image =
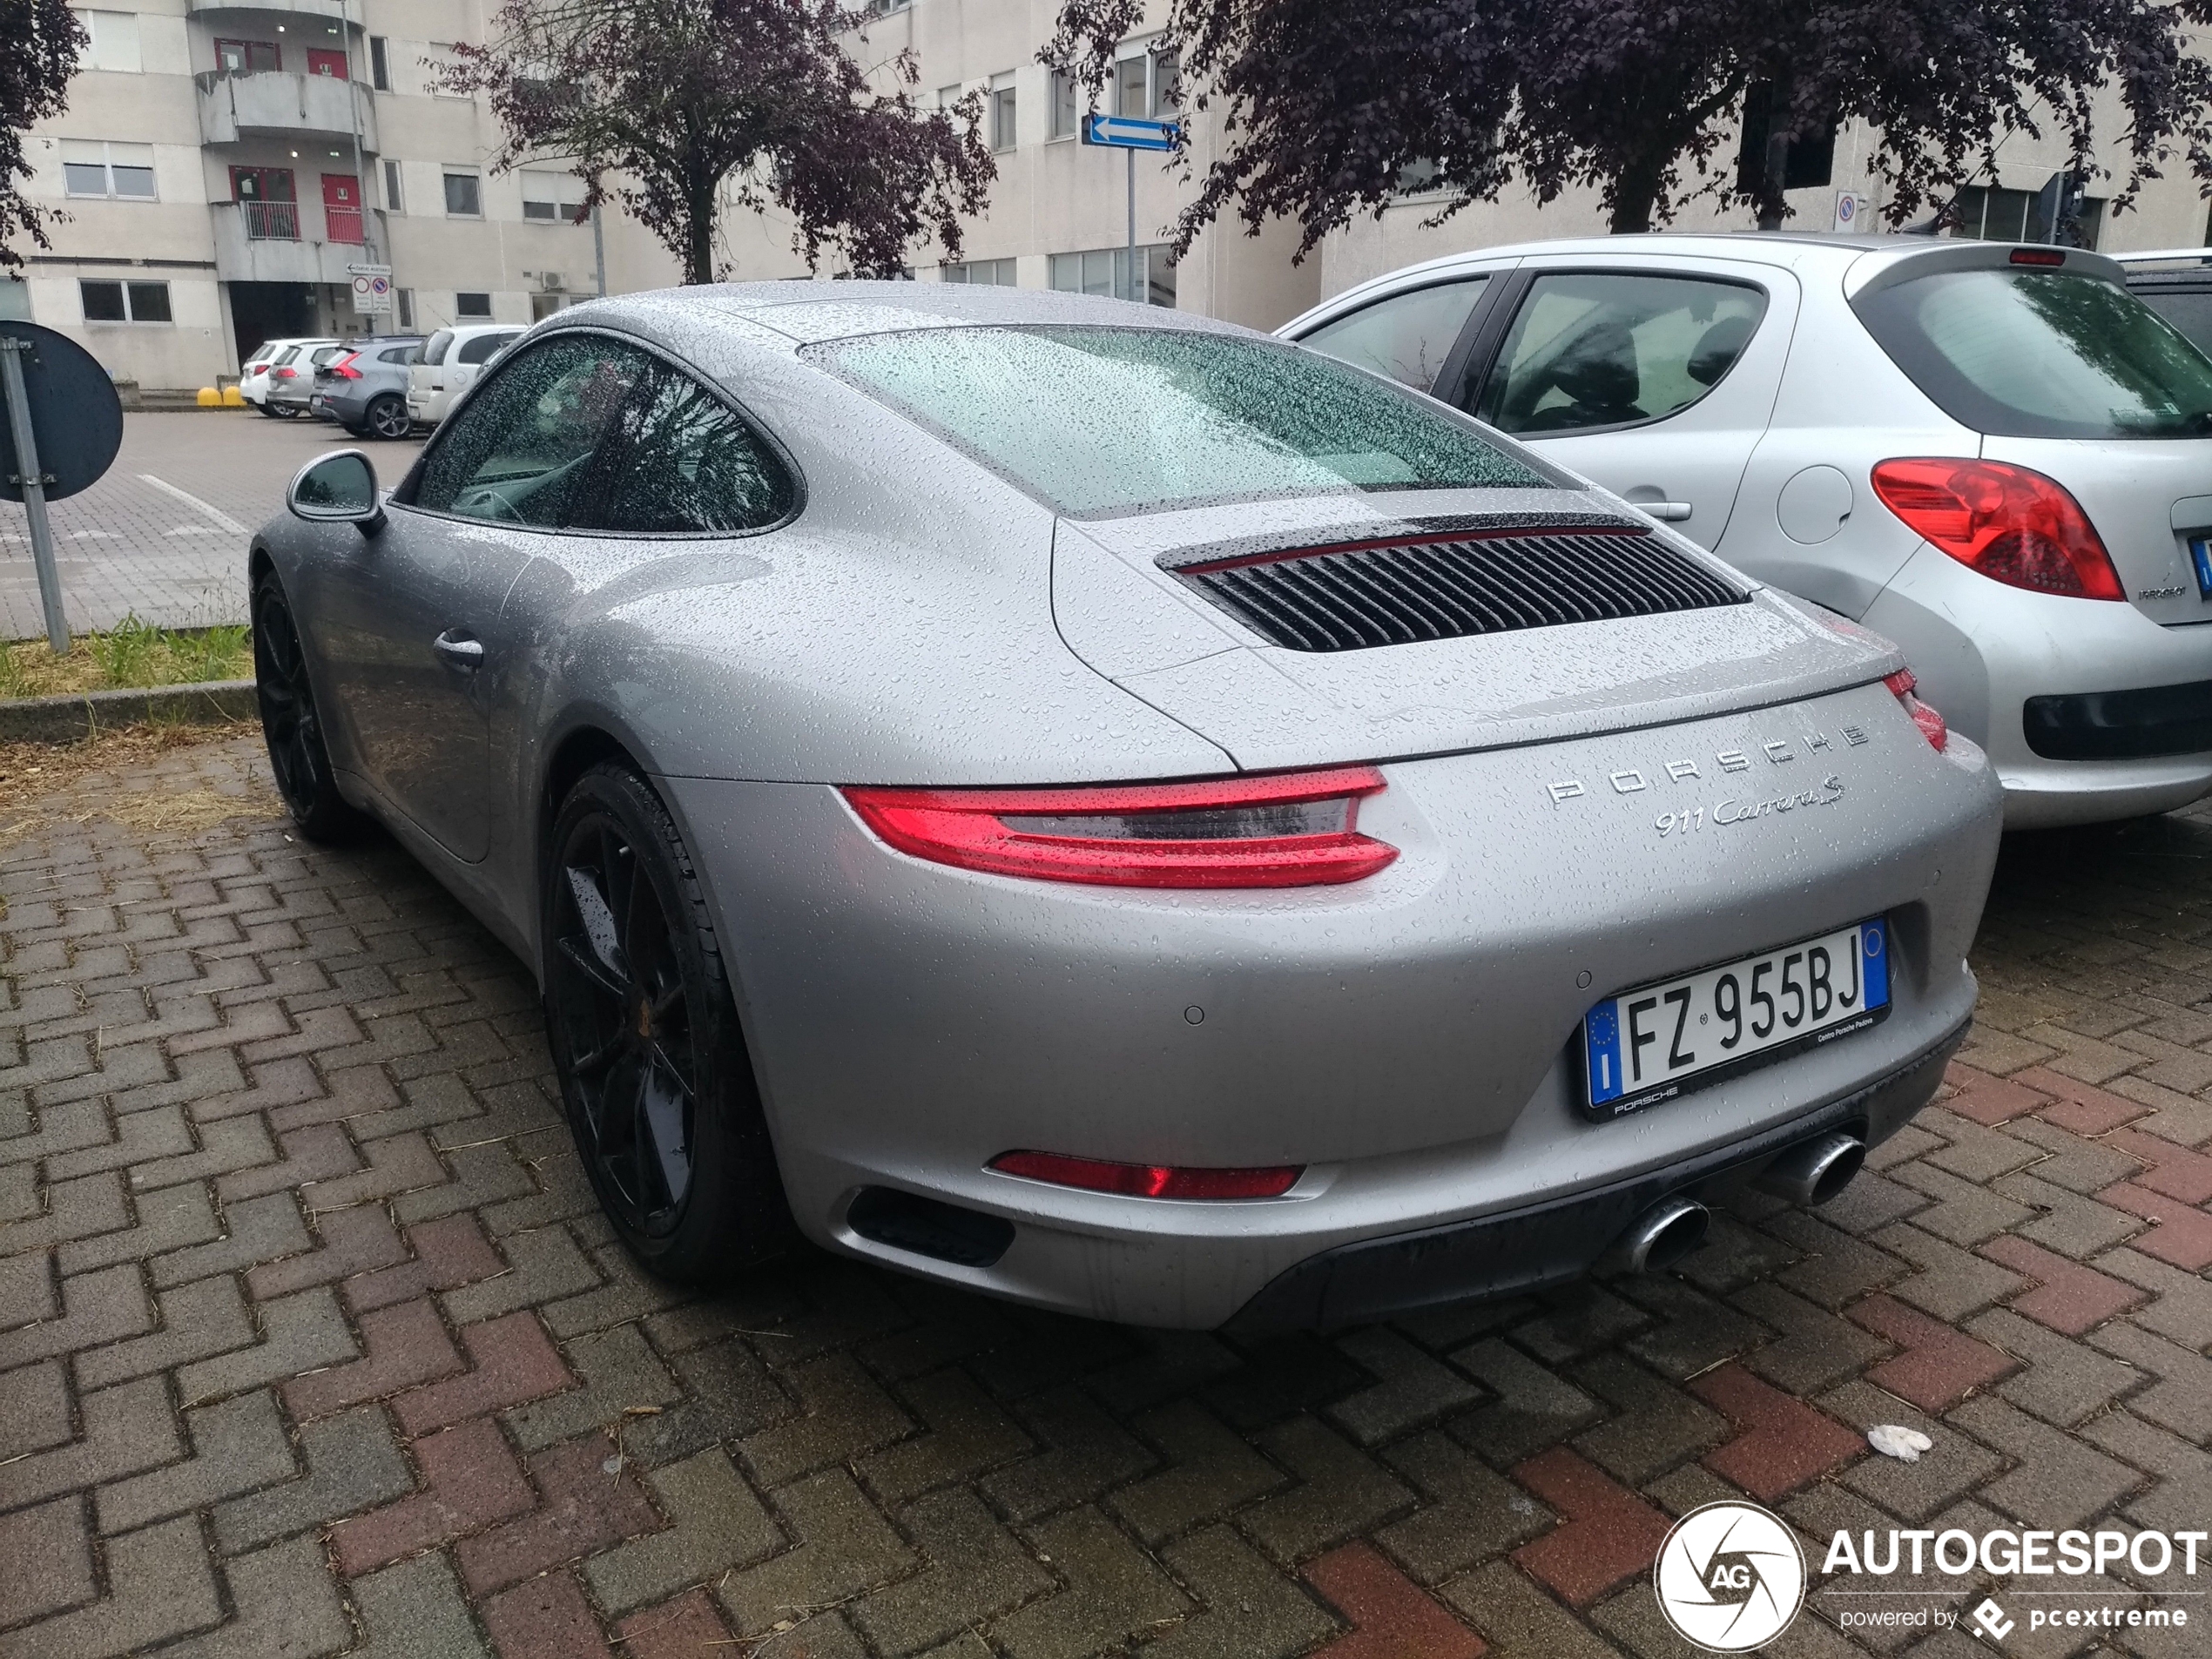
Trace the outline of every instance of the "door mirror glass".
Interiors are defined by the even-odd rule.
[[[291,512],[303,519],[320,522],[350,522],[371,528],[383,519],[372,463],[361,451],[349,449],[334,453],[307,466],[293,480],[287,500]]]
[[[1767,307],[1764,293],[1747,285],[1686,277],[1617,273],[1569,273],[1539,276],[1527,291],[1474,414],[1507,432],[1529,435],[1624,426],[1665,419],[1698,401],[1727,374],[1753,336]]]
[[[1300,339],[1299,343],[1423,391],[1433,388],[1483,290],[1487,277],[1478,276],[1395,295],[1327,323]]]

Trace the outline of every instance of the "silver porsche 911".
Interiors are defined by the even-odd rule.
[[[1672,1260],[1700,1240],[1712,1199],[1746,1184],[1819,1203],[1931,1096],[1975,999],[1965,957],[1996,854],[2001,797],[1983,754],[1915,697],[1909,666],[1881,639],[1744,578],[1680,536],[1463,415],[1378,376],[1245,331],[1137,306],[997,288],[776,283],[642,295],[578,306],[533,330],[475,386],[388,497],[357,450],[314,462],[250,553],[260,700],[276,779],[302,832],[322,840],[373,815],[536,969],[573,1133],[613,1224],[654,1271],[702,1278],[770,1257],[793,1235],[917,1274],[1040,1305],[1159,1327],[1328,1326]]]

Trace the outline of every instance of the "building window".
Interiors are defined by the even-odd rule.
[[[226,75],[272,72],[281,70],[281,51],[277,44],[265,41],[217,38],[214,43],[219,71]]]
[[[1113,89],[1116,115],[1149,118],[1172,118],[1179,102],[1178,62],[1174,54],[1139,51],[1116,62]]]
[[[941,266],[941,280],[947,283],[1013,287],[1016,286],[1016,260],[1009,259],[946,264]]]
[[[1113,298],[1138,299],[1157,306],[1173,307],[1177,305],[1177,273],[1163,245],[1137,246],[1133,283],[1128,249],[1120,247],[1051,255],[1049,271],[1051,288]]]
[[[570,173],[523,171],[521,177],[523,218],[547,223],[576,223],[580,213],[583,192],[581,180]]]
[[[402,330],[412,330],[415,327],[414,291],[407,288],[395,289],[396,311],[398,324]]]
[[[491,317],[490,294],[485,293],[455,293],[455,317],[462,320],[489,321]]]
[[[375,91],[390,91],[392,88],[389,72],[388,42],[385,37],[371,37],[368,41],[372,71],[372,81]]]
[[[999,152],[1011,151],[1016,145],[1016,91],[1010,81],[1007,84],[993,86],[990,92],[991,142],[993,149]]]
[[[1084,119],[1080,104],[1075,97],[1075,76],[1055,70],[1049,96],[1053,102],[1053,137],[1074,137],[1081,131]]]
[[[482,217],[479,179],[476,174],[448,171],[443,175],[445,210],[448,217]]]
[[[914,0],[867,0],[863,10],[866,15],[871,17],[880,17],[910,9]]]
[[[87,32],[88,42],[81,64],[87,69],[121,72],[141,72],[142,64],[138,13],[126,11],[77,10],[76,16]]]
[[[388,212],[397,213],[404,212],[401,164],[398,160],[388,158],[382,162],[382,174],[385,206]]]
[[[145,200],[157,199],[152,145],[64,139],[61,144],[64,190],[67,196]]]
[[[32,320],[27,283],[19,278],[0,276],[0,320],[16,320],[27,322]]]
[[[132,281],[80,280],[78,287],[85,321],[164,323],[172,322],[168,284],[165,281]]]
[[[961,84],[955,84],[941,87],[936,93],[937,108],[941,110],[949,110],[959,101],[962,94]]]
[[[1963,239],[2041,242],[2058,240],[2038,206],[2040,192],[1972,185],[1961,188],[1950,210],[1950,235]],[[2099,243],[2105,199],[2084,197],[2067,243],[2093,250]]]

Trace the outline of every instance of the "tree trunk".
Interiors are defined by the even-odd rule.
[[[684,282],[688,285],[711,283],[714,279],[713,246],[717,202],[714,179],[699,178],[695,173],[686,180],[687,215]]]
[[[1614,181],[1614,201],[1609,228],[1613,234],[1642,233],[1650,231],[1667,156],[1647,152],[1626,161]]]
[[[1792,78],[1786,68],[1772,79],[1769,102],[1768,130],[1765,139],[1764,178],[1759,203],[1757,226],[1762,232],[1780,230],[1786,213],[1785,191],[1792,125]]]

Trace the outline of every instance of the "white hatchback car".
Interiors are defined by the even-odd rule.
[[[2011,827],[2101,821],[2170,810],[2212,792],[2212,362],[2130,293],[2114,261],[2081,250],[1918,238],[1778,234],[1627,236],[1508,246],[1433,260],[1355,287],[1285,326],[1278,334],[1424,389],[1498,426],[1704,544],[1739,569],[1858,621],[1901,644],[1926,698],[1998,764]]]
[[[336,342],[316,337],[284,337],[263,341],[241,367],[239,390],[243,400],[266,415],[276,416],[284,412],[270,407],[271,371],[293,347]]]
[[[517,325],[464,325],[436,331],[425,344],[421,355],[410,368],[407,401],[410,416],[416,424],[434,426],[442,421],[462,392],[473,383],[482,368],[526,331]]]

